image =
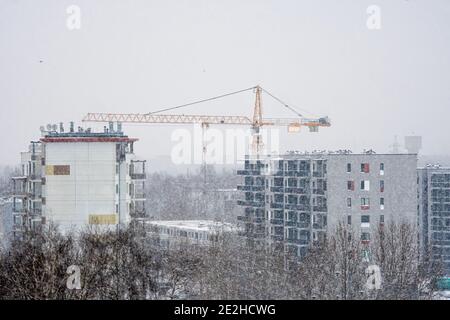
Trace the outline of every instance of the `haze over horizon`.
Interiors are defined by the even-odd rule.
[[[0,110],[2,151],[0,165],[15,165],[30,141],[40,138],[39,126],[51,123],[74,121],[81,125],[81,120],[87,112],[144,113],[250,87],[258,84],[295,107],[306,116],[330,116],[333,125],[312,134],[303,129],[301,133],[288,135],[281,127],[281,150],[350,149],[357,151],[372,149],[380,153],[388,152],[397,134],[400,144],[405,135],[419,135],[423,137],[422,155],[450,155],[450,145],[446,131],[450,108],[450,2],[443,0],[309,1],[235,1],[202,0],[152,1],[138,0],[126,3],[119,1],[26,1],[0,0]],[[172,153],[171,133],[181,125],[124,125],[125,134],[141,139],[136,146],[136,153],[143,158],[150,159]],[[248,92],[221,100],[178,110],[183,114],[252,115],[254,95]],[[295,115],[265,94],[262,107],[266,117],[291,117]],[[381,8],[381,30],[367,29],[367,8],[374,3]],[[77,5],[81,10],[81,29],[69,30],[66,25],[69,5]],[[100,129],[103,125],[82,124]]]

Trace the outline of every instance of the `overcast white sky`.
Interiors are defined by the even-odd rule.
[[[0,164],[16,164],[19,160],[19,152],[26,148],[29,141],[39,137],[39,127],[48,123],[80,121],[86,112],[146,112],[249,87],[259,84],[288,102],[315,115],[329,115],[334,125],[316,134],[304,133],[283,136],[282,149],[332,149],[349,148],[355,151],[370,148],[386,153],[395,136],[423,135],[423,154],[450,153],[449,133],[450,97],[450,0],[434,0],[320,1],[206,0],[148,1],[78,0],[64,1],[0,0],[0,131],[1,143]],[[174,126],[124,126],[128,134],[141,139],[135,150],[144,158],[169,154],[172,146],[170,139]],[[185,114],[192,113],[251,115],[254,99],[250,92],[233,98],[183,110]],[[71,31],[66,27],[67,7],[73,4],[81,7],[81,29]],[[381,30],[368,30],[366,8],[373,3],[381,8]],[[264,109],[266,117],[292,116],[265,96]]]

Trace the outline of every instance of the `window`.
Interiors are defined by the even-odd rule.
[[[351,164],[349,163],[347,163],[347,172],[350,173],[351,171]]]
[[[362,215],[361,218],[361,223],[369,223],[370,221],[370,216],[368,215]]]
[[[380,222],[381,224],[384,223],[384,215],[380,215]]]
[[[364,173],[369,173],[370,169],[369,171],[369,164],[367,163],[362,163],[361,166],[361,172]]]
[[[380,175],[384,175],[384,163],[380,163]]]
[[[351,215],[348,215],[347,218],[347,224],[350,225],[351,225],[352,222]]]
[[[361,190],[369,191],[370,189],[370,181],[366,180],[362,180],[360,186]]]
[[[362,233],[361,234],[361,240],[364,241],[369,241],[370,239],[370,233],[364,232]]]
[[[116,184],[116,194],[120,193],[119,192],[119,186],[120,185]]]
[[[384,180],[380,180],[380,192],[384,192]]]
[[[383,197],[381,198],[380,199],[380,209],[383,210],[384,210],[384,204],[385,202]]]
[[[347,207],[349,207],[349,209],[352,205],[352,203],[351,198],[347,198]]]
[[[362,197],[361,200],[361,208],[362,210],[366,210],[370,208],[370,199],[365,197]]]
[[[347,189],[353,191],[354,189],[354,181],[347,181]]]

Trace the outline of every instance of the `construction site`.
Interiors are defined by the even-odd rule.
[[[442,300],[450,299],[450,147],[448,140],[450,57],[450,5],[446,0],[422,1],[379,0],[376,4],[362,2],[249,0],[245,2],[206,0],[172,1],[83,1],[73,2],[0,1],[0,119],[1,152],[0,159],[0,300],[241,300],[266,302],[272,300]],[[207,309],[183,303],[170,313],[176,317],[187,315],[206,317]],[[242,304],[237,308],[246,317],[254,309]],[[217,304],[209,309],[209,315],[219,310]]]
[[[31,142],[28,151],[21,154],[21,175],[13,178],[13,235],[18,236],[26,229],[37,229],[47,224],[55,224],[64,232],[80,230],[90,225],[100,226],[107,229],[129,224],[131,220],[140,221],[147,219],[145,203],[146,160],[135,157],[135,144],[139,139],[126,136],[123,131],[123,125],[131,123],[178,125],[199,124],[205,133],[211,125],[247,126],[251,128],[251,156],[258,158],[265,154],[264,144],[261,132],[262,127],[278,126],[287,127],[289,132],[299,132],[301,127],[308,127],[311,132],[317,132],[320,127],[327,127],[331,125],[327,117],[312,119],[305,118],[293,108],[259,86],[250,88],[202,100],[144,114],[103,114],[89,113],[82,119],[83,123],[104,123],[103,132],[95,132],[91,128],[75,127],[74,121],[69,124],[69,129],[65,130],[63,123],[41,127],[41,138]],[[162,113],[235,95],[247,91],[255,91],[255,100],[252,117],[237,115],[211,116]],[[264,118],[262,108],[262,92],[267,94],[288,109],[296,114],[296,118]],[[208,186],[207,154],[207,142],[204,138],[202,149],[202,164],[203,186],[199,196],[202,203],[207,193],[216,192]]]

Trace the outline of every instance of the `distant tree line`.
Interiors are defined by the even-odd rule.
[[[0,197],[7,197],[11,195],[13,191],[13,184],[11,178],[16,175],[19,175],[19,169],[15,167],[7,166],[0,166]]]
[[[311,247],[305,257],[288,268],[285,260],[291,258],[279,251],[255,250],[235,234],[219,234],[207,247],[182,242],[168,249],[159,245],[158,237],[144,232],[138,228],[132,227],[115,232],[101,232],[91,229],[77,235],[62,235],[53,227],[38,233],[27,232],[22,239],[13,241],[11,246],[0,253],[0,299],[166,299],[431,299],[436,289],[436,281],[442,274],[439,264],[431,263],[428,259],[418,260],[414,228],[406,224],[389,224],[380,229],[370,245],[370,255],[367,261],[367,250],[348,228],[341,226],[323,243]],[[381,284],[379,289],[369,290],[366,284],[368,280],[367,269],[368,265],[377,265],[381,272]],[[80,289],[70,288],[72,274],[67,270],[71,265],[79,268]]]
[[[171,175],[164,173],[153,173],[148,175],[146,184],[147,204],[147,215],[153,219],[171,220],[184,219],[199,219],[218,220],[228,222],[236,222],[237,212],[237,200],[225,202],[226,193],[219,190],[228,189],[235,189],[239,182],[240,177],[235,175],[232,171],[225,171],[217,173],[212,166],[206,166],[206,177],[203,170],[193,173],[181,175]]]

